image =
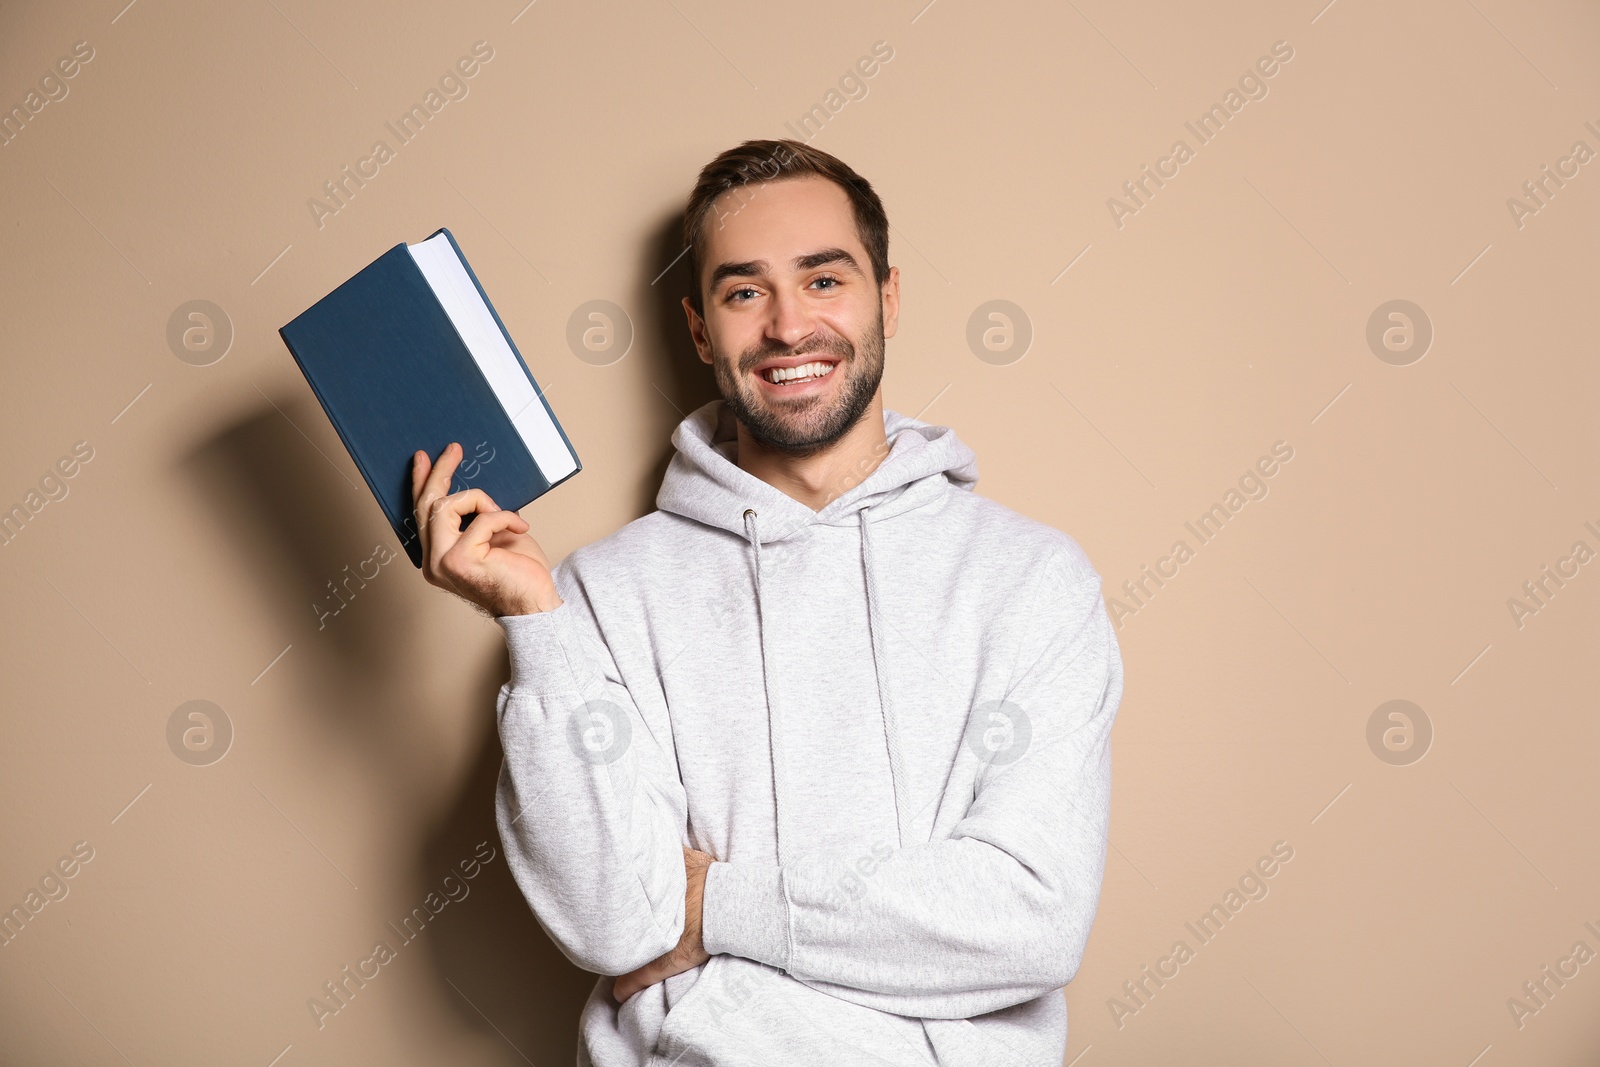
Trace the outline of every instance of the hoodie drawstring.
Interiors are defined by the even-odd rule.
[[[782,762],[778,748],[778,741],[769,676],[768,657],[761,590],[760,539],[756,524],[757,514],[754,509],[746,508],[743,514],[745,528],[753,549],[755,602],[758,625],[758,641],[761,652],[763,685],[767,708],[769,743],[774,802],[774,827],[776,862],[780,868],[784,862],[783,846],[788,837],[783,831],[782,785],[780,781],[780,767]]]
[[[889,767],[899,848],[903,847],[910,835],[905,823],[905,806],[902,801],[901,783],[905,781],[902,758],[882,648],[886,640],[879,609],[875,575],[872,564],[867,506],[858,511],[870,644],[880,705],[882,730]],[[772,769],[777,863],[782,867],[784,856],[782,765],[768,668],[769,664],[761,589],[760,541],[754,509],[746,508],[743,515],[746,532],[752,547],[754,566],[755,604],[758,623],[758,639],[761,651],[763,683],[767,706],[769,741]]]
[[[871,559],[868,515],[868,505],[858,511],[870,638],[875,676],[879,695],[884,740],[889,764],[898,838],[897,847],[903,847],[910,836],[905,823],[905,807],[901,795],[901,783],[905,781],[898,733],[890,696],[891,689],[881,648],[887,639],[879,613],[875,574]]]

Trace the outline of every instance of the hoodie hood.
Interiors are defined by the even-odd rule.
[[[870,649],[880,707],[881,736],[889,766],[899,846],[909,842],[912,815],[905,800],[907,778],[896,723],[893,696],[883,649],[886,638],[869,528],[880,521],[935,501],[954,487],[970,491],[977,482],[976,456],[949,428],[931,425],[886,409],[883,420],[890,451],[870,475],[816,511],[736,465],[737,431],[733,413],[721,399],[703,405],[680,423],[671,437],[676,450],[657,497],[658,508],[743,537],[749,544],[767,711],[767,728],[772,772],[777,861],[781,865],[791,858],[793,832],[786,832],[789,798],[795,796],[786,779],[793,771],[778,740],[784,708],[771,683],[775,650],[768,638],[770,607],[763,595],[761,546],[782,541],[813,525],[858,526]]]
[[[702,405],[680,423],[670,438],[676,449],[656,499],[658,508],[747,538],[745,510],[753,507],[759,514],[762,543],[781,541],[809,524],[856,525],[859,510],[870,506],[875,521],[930,502],[951,485],[971,491],[978,479],[976,456],[948,427],[932,425],[887,409],[883,413],[890,452],[871,474],[817,512],[739,467],[735,461],[737,445],[736,423],[731,409],[720,399]]]

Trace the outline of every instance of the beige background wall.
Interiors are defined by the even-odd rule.
[[[4,242],[0,508],[39,506],[0,552],[5,623],[0,908],[58,893],[0,951],[0,1060],[17,1064],[571,1063],[578,1009],[591,983],[544,938],[508,876],[492,822],[493,695],[507,668],[498,629],[394,561],[320,630],[314,603],[392,536],[275,329],[393,244],[452,227],[575,441],[586,472],[525,512],[554,558],[649,510],[679,414],[714,394],[682,327],[676,214],[699,165],[739,139],[785,135],[814,104],[839,108],[803,134],[867,174],[887,201],[906,302],[884,382],[888,407],[954,427],[980,454],[980,491],[1077,537],[1115,594],[1186,540],[1192,556],[1118,622],[1129,680],[1115,737],[1114,831],[1099,919],[1069,1000],[1076,1064],[1590,1064],[1600,1052],[1600,962],[1567,962],[1577,942],[1600,954],[1595,646],[1600,624],[1600,511],[1594,323],[1600,167],[1571,153],[1600,151],[1600,15],[1592,5],[1470,0],[1203,5],[905,3],[741,9],[696,1],[415,4],[8,3],[0,12],[0,106],[42,105],[0,150]],[[306,1004],[486,842],[496,854],[420,936],[319,1030]],[[481,40],[493,58],[334,215],[307,206]],[[591,299],[619,304],[635,334],[624,358],[580,357],[566,343],[569,316]],[[222,760],[194,766],[168,740],[168,720],[194,699],[213,703],[234,733]],[[1294,855],[1207,945],[1186,930],[1280,841]],[[1186,130],[1278,43],[1293,52],[1208,144]],[[1293,453],[1207,544],[1186,530],[1280,442]],[[1368,343],[1368,319],[1392,299],[1419,307],[1434,336],[1394,352]],[[1027,351],[972,349],[968,322],[988,300],[1005,300]],[[1107,205],[1182,138],[1194,154],[1142,204]],[[169,344],[169,320],[197,299],[217,306],[210,349]],[[1392,699],[1414,703],[1410,748],[1368,742],[1369,719]],[[1123,991],[1182,939],[1194,955],[1146,1001]],[[1546,966],[1578,971],[1534,1014],[1507,1005]],[[1508,604],[1546,565],[1577,572],[1519,619]],[[1547,165],[1577,171],[1534,212],[1507,206]],[[879,40],[894,52],[872,77],[827,97]],[[40,82],[81,41],[93,56],[62,81]]]

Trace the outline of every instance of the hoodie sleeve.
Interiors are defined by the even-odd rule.
[[[584,584],[562,564],[553,573],[564,603],[552,612],[499,617],[510,653],[511,677],[497,695],[497,721],[504,757],[496,794],[496,822],[513,876],[544,930],[576,966],[603,975],[623,975],[675,947],[684,928],[686,797],[678,775],[664,706],[641,708],[631,695],[604,640]]]
[[[1123,689],[1120,650],[1106,612],[1099,577],[1083,562],[1071,570],[1060,549],[1044,569],[1009,692],[1013,744],[979,768],[972,802],[947,839],[895,849],[890,845],[810,852],[781,867],[717,862],[707,870],[702,931],[707,952],[735,954],[767,963],[830,995],[890,1013],[929,1019],[964,1019],[1037,998],[1068,984],[1079,967],[1099,899],[1109,824],[1110,732]],[[959,759],[977,759],[974,749],[964,745]]]

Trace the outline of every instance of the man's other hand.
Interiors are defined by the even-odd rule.
[[[613,986],[613,996],[620,1004],[639,990],[707,962],[710,958],[704,948],[702,938],[702,904],[706,871],[715,858],[709,854],[684,847],[684,861],[687,874],[684,930],[677,946],[655,960],[616,979]]]
[[[415,515],[421,540],[422,569],[427,582],[457,594],[496,617],[554,610],[563,603],[556,591],[546,556],[529,532],[529,526],[515,511],[502,511],[484,491],[475,488],[447,495],[447,490],[464,453],[458,443],[450,443],[433,464],[423,450],[413,456],[412,483]],[[460,528],[461,518],[476,513],[465,531]]]

